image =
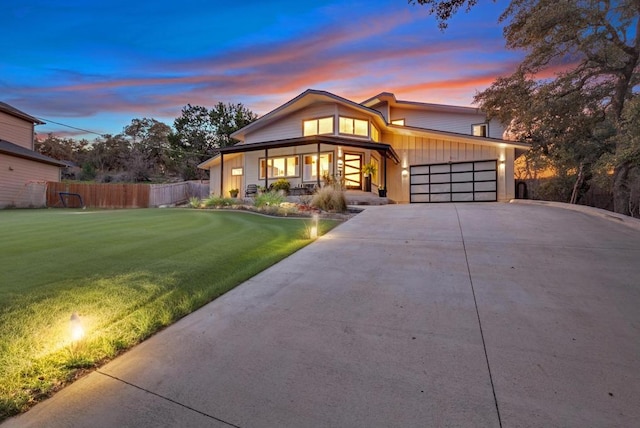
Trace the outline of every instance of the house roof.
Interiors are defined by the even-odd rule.
[[[478,108],[461,106],[448,105],[410,101],[397,100],[394,94],[389,92],[383,92],[362,102],[361,105],[370,108],[381,103],[386,102],[393,107],[412,109],[426,110],[444,112],[468,114],[483,114],[482,110]]]
[[[53,165],[60,167],[64,167],[69,166],[65,162],[46,156],[18,145],[12,143],[5,140],[0,139],[0,153],[22,158],[42,163]]]
[[[266,126],[274,121],[286,116],[293,112],[318,102],[335,102],[367,113],[375,118],[379,126],[385,126],[386,122],[382,114],[378,111],[354,102],[326,91],[310,89],[306,91],[284,104],[261,117],[257,120],[230,135],[232,138],[244,141],[245,136],[248,132],[252,132]]]
[[[25,113],[10,105],[0,101],[0,111],[9,114],[13,116],[30,122],[34,124],[45,124],[45,123],[34,117]]]

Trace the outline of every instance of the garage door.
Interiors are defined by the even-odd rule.
[[[410,199],[411,203],[478,201],[497,201],[497,160],[491,160],[421,165],[410,166]]]

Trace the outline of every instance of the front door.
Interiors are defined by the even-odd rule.
[[[345,189],[353,189],[362,190],[362,174],[361,170],[362,166],[362,155],[360,154],[344,153],[344,169]]]

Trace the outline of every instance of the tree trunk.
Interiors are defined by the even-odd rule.
[[[584,163],[580,163],[580,164],[576,180],[574,184],[574,185],[570,201],[571,204],[576,204],[577,202],[578,197],[578,193],[584,181]]]
[[[630,199],[630,190],[628,180],[629,174],[631,167],[631,163],[627,161],[615,166],[613,177],[613,192],[614,212],[626,215],[630,215],[629,205]]]

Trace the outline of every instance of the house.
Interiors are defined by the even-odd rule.
[[[399,100],[391,93],[383,92],[361,103],[357,103],[325,91],[310,89],[231,135],[240,142],[233,146],[220,149],[220,153],[198,166],[210,170],[210,189],[212,194],[227,196],[230,189],[236,188],[244,192],[248,185],[268,186],[277,179],[286,178],[292,187],[322,185],[323,177],[330,176],[343,180],[347,190],[369,191],[369,184],[362,171],[364,165],[373,164],[377,172],[370,177],[371,192],[385,188],[389,199],[401,203],[468,201],[504,201],[514,198],[514,159],[529,148],[527,144],[503,139],[504,126],[494,120],[489,121],[479,109]]]
[[[34,126],[44,123],[37,119],[5,103],[0,102],[0,208],[11,207],[40,207],[45,205],[46,181],[60,181],[60,168],[66,166],[63,162],[48,157],[34,151]]]

